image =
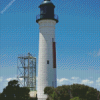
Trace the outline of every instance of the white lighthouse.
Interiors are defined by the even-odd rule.
[[[56,52],[55,35],[55,26],[57,22],[58,24],[58,16],[54,14],[54,9],[55,7],[53,3],[49,0],[44,0],[39,7],[40,9],[40,14],[36,16],[36,21],[39,25],[39,47],[38,64],[38,77],[37,92],[37,96],[38,100],[46,100],[47,96],[47,94],[44,94],[44,88],[48,86],[54,87],[54,89],[57,85],[56,70]]]

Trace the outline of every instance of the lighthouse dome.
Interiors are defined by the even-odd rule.
[[[46,5],[50,5],[54,7],[56,6],[50,1],[52,0],[44,0],[40,5],[39,7]]]
[[[58,17],[55,13],[54,15],[54,11],[55,5],[50,1],[52,0],[45,0],[40,4],[39,9],[40,7],[40,14],[36,16],[36,21],[38,24],[38,21],[46,19],[56,20],[54,21],[58,22]]]

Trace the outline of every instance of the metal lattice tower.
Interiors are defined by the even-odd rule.
[[[36,59],[37,58],[33,57],[29,52],[28,55],[24,56],[26,55],[22,55],[18,56],[17,65],[17,78],[21,87],[29,87],[30,89],[30,91],[36,91]]]

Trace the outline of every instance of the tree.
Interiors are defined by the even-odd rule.
[[[95,89],[91,87],[79,84],[73,84],[72,86],[71,84],[72,90],[71,89],[73,97],[80,97],[78,98],[85,100],[83,99],[88,100],[93,100],[91,99],[96,100],[98,99],[96,98],[99,98],[97,89]]]
[[[75,97],[69,100],[86,100],[88,99],[78,98],[80,97]]]
[[[0,94],[0,99],[1,97],[1,92]]]
[[[98,100],[97,97],[97,90],[91,87],[90,86],[86,94],[86,96],[87,100]]]
[[[44,94],[47,94],[48,96],[47,100],[51,99],[52,98],[51,94],[52,95],[54,91],[54,87],[45,87],[44,90]]]
[[[52,100],[56,100],[57,99],[57,95],[55,91],[51,94],[51,96]]]
[[[62,99],[65,100],[67,99],[68,100],[70,99],[70,95],[68,89],[69,91],[70,87],[66,85],[62,85],[64,86],[59,86],[55,89],[57,96],[59,99],[60,100]]]
[[[71,90],[73,97],[77,97],[78,96],[80,98],[86,99],[86,93],[88,90],[89,86],[86,86],[82,84],[74,84],[72,85],[71,86]]]
[[[44,94],[52,94],[54,90],[54,87],[45,87],[44,90]]]
[[[45,90],[45,94],[48,94],[48,96],[47,100],[99,100],[100,96],[100,92],[93,88],[88,86],[86,86],[82,84],[75,84],[71,85],[72,86],[68,85],[59,86],[56,88],[48,87],[43,90]],[[73,97],[72,99],[70,98]]]
[[[78,98],[80,97],[75,97],[69,100],[86,100],[88,99]]]
[[[100,100],[100,91],[97,91],[97,99]]]
[[[18,81],[17,80],[13,80],[13,81],[8,82],[8,86],[5,87],[7,88],[4,88],[2,93],[1,96],[2,99],[0,100],[28,100],[29,98],[29,93],[30,89],[25,87],[19,87]]]
[[[69,100],[80,100],[80,98],[78,97],[75,97],[72,99]]]
[[[70,95],[68,93],[68,87],[66,86],[67,87],[64,86],[60,87],[60,86],[56,88],[48,87],[45,88],[44,91],[45,94],[48,94],[48,96],[47,100],[51,100],[49,99],[54,100],[67,100],[65,99],[70,100]]]

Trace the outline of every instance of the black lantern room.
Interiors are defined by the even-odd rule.
[[[57,23],[58,21],[58,16],[54,14],[54,10],[55,6],[50,0],[44,0],[39,7],[40,9],[40,14],[36,16],[36,22],[39,23],[37,22],[43,19],[52,19],[56,21]]]

